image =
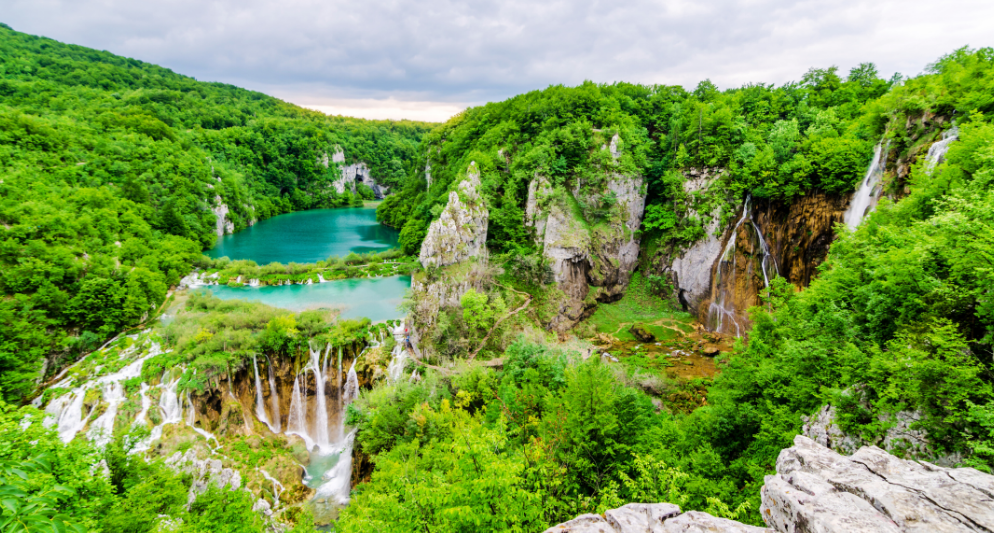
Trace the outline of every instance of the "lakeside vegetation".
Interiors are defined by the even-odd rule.
[[[351,253],[344,257],[332,256],[326,260],[313,263],[290,263],[285,265],[277,262],[261,265],[251,260],[231,260],[226,257],[212,259],[205,256],[200,262],[194,265],[198,269],[195,273],[199,282],[237,287],[251,285],[259,286],[315,283],[344,279],[381,277],[399,275],[408,275],[421,268],[416,256],[403,255],[399,250],[393,249],[380,252],[370,252],[362,254]]]
[[[420,139],[431,125],[415,122],[372,121],[322,115],[259,93],[219,83],[205,83],[141,61],[17,32],[0,26],[0,294],[0,391],[8,401],[17,402],[31,394],[36,383],[130,326],[136,325],[163,302],[168,290],[202,261],[200,252],[216,243],[217,211],[223,203],[229,209],[226,218],[237,232],[253,221],[297,210],[362,204],[362,198],[338,194],[331,184],[341,176],[337,164],[322,164],[339,147],[349,163],[363,160],[383,185],[396,185],[410,167]]]

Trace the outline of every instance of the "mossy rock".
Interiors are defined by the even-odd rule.
[[[628,331],[638,340],[642,342],[655,342],[656,338],[654,334],[641,324],[634,324]]]

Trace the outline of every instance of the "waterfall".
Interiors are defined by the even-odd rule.
[[[740,328],[734,312],[734,303],[730,301],[734,296],[734,283],[736,260],[736,243],[738,230],[748,216],[750,206],[751,196],[747,196],[744,203],[742,215],[733,228],[728,242],[723,251],[715,275],[715,287],[718,293],[716,302],[713,297],[708,312],[708,322],[714,325],[714,331],[723,333],[726,318],[730,320],[735,327],[736,337],[741,335]],[[722,272],[730,264],[730,272],[733,291],[724,289]],[[733,309],[728,309],[731,304]]]
[[[279,432],[270,421],[265,410],[265,404],[260,377],[259,377],[257,360],[254,353],[252,357],[255,381],[256,398],[255,413],[258,419],[267,425],[273,433],[279,433]]]
[[[849,206],[844,215],[844,221],[852,229],[858,227],[864,217],[874,209],[883,190],[879,185],[884,173],[889,150],[890,140],[885,143],[878,143],[875,149],[873,159],[861,184],[854,194]]]
[[[943,161],[950,144],[954,141],[958,139],[958,127],[954,126],[942,133],[941,140],[934,143],[930,146],[926,156],[925,170],[930,175],[935,167]]]
[[[312,369],[315,375],[316,387],[315,428],[313,434],[315,443],[321,450],[325,450],[329,448],[327,406],[326,402],[325,387],[326,374],[321,365],[321,351],[320,348],[316,350],[309,350],[311,359]],[[329,342],[325,355],[324,361],[326,370],[327,360],[327,355],[331,348]]]
[[[736,336],[742,336],[741,325],[736,315],[735,302],[736,253],[737,235],[739,230],[748,219],[748,228],[752,228],[758,242],[760,250],[763,256],[760,262],[760,270],[763,276],[764,288],[769,288],[772,268],[772,273],[779,275],[778,267],[761,230],[752,218],[751,211],[751,196],[747,194],[740,218],[732,229],[729,240],[725,247],[719,260],[712,291],[712,301],[708,309],[707,320],[715,332],[723,332],[730,327],[729,322],[734,326]]]
[[[280,496],[285,490],[284,486],[278,480],[274,478],[265,470],[261,468],[257,470],[262,474],[265,479],[269,481],[273,484],[274,504],[274,508],[278,508],[280,504]]]
[[[391,383],[397,383],[401,377],[406,363],[407,353],[404,347],[404,326],[403,322],[389,333],[394,336],[396,343],[392,351],[392,359],[388,365],[387,372],[388,378]]]
[[[112,439],[115,419],[117,414],[118,408],[125,398],[123,386],[120,381],[110,381],[102,384],[103,399],[108,403],[106,410],[92,423],[87,435],[98,447],[103,447]]]
[[[269,382],[270,388],[272,413],[274,417],[275,433],[280,433],[282,429],[281,426],[281,416],[278,393],[275,382],[273,366],[267,356]]]
[[[159,407],[162,412],[162,425],[181,422],[182,418],[182,408],[178,398],[177,389],[179,378],[170,382],[168,380],[170,371],[166,370],[161,380],[165,385],[161,394]]]
[[[147,394],[147,392],[150,388],[148,384],[143,381],[140,386],[141,409],[131,426],[135,426],[144,425],[147,420],[147,414],[151,406],[151,399]]]
[[[57,421],[57,429],[60,439],[65,443],[70,442],[75,436],[85,425],[89,416],[83,417],[82,410],[86,392],[86,387],[78,387],[71,393],[60,398],[63,407],[59,409],[59,415]]]
[[[196,413],[189,393],[186,394],[187,408],[187,415],[185,420],[185,424],[190,427],[195,427]]]
[[[352,452],[356,430],[352,430],[344,439],[343,445],[340,449],[338,459],[334,467],[322,477],[326,480],[317,490],[316,498],[334,498],[340,506],[349,503],[350,483],[352,464]]]
[[[344,408],[350,403],[357,399],[359,395],[359,384],[356,371],[355,373],[355,360],[353,360],[349,370],[347,380],[344,388],[342,392],[342,409],[344,415]]]
[[[294,386],[291,398],[290,413],[289,412],[287,434],[293,434],[297,435],[303,439],[308,450],[314,449],[314,441],[307,432],[306,419],[307,408],[306,395],[301,394],[301,380],[306,381],[306,369],[301,374],[296,377],[294,381]]]

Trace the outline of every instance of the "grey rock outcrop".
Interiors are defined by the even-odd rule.
[[[608,302],[620,298],[627,287],[638,260],[640,243],[637,236],[644,212],[646,195],[644,179],[641,175],[624,173],[621,166],[610,166],[604,169],[605,176],[590,183],[577,180],[569,187],[553,187],[545,177],[537,174],[529,185],[525,224],[534,228],[536,237],[551,265],[559,289],[565,294],[558,313],[549,324],[553,330],[564,331],[572,327],[595,307],[594,300]],[[609,150],[615,163],[622,157],[623,144],[616,134],[602,149]]]
[[[552,192],[552,187],[546,178],[540,174],[536,174],[534,178],[529,184],[525,215],[525,226],[535,228],[536,241],[543,244],[545,237],[545,231],[548,214],[548,210],[545,206],[546,201]]]
[[[771,532],[769,529],[746,525],[730,520],[714,517],[706,513],[694,512],[681,513],[679,506],[667,503],[650,504],[632,503],[620,508],[606,511],[603,516],[592,514],[581,515],[575,519],[548,529],[544,533],[695,533],[702,532],[745,533],[756,533]]]
[[[223,201],[220,195],[216,195],[214,199],[215,205],[212,210],[216,218],[216,233],[219,238],[226,234],[230,234],[234,232],[234,223],[227,218],[229,212],[229,208]]]
[[[872,442],[866,442],[843,431],[836,422],[836,408],[831,405],[825,405],[816,413],[809,417],[803,417],[802,434],[821,445],[843,454],[852,454],[863,444],[874,444],[889,452],[899,451],[920,458],[927,458],[941,466],[952,466],[963,460],[959,454],[941,455],[936,453],[930,443],[927,431],[919,427],[922,417],[920,412],[906,410],[891,414],[878,414],[877,419],[886,429],[883,436]]]
[[[722,236],[717,232],[720,219],[718,210],[708,214],[710,220],[705,227],[705,236],[685,250],[682,254],[673,259],[670,269],[673,277],[674,286],[682,303],[694,313],[698,312],[700,304],[710,295],[712,268],[722,251]],[[690,169],[685,173],[684,191],[689,195],[706,192],[711,185],[721,174],[721,169]],[[695,217],[700,215],[692,206],[688,214]]]
[[[835,420],[835,407],[827,404],[815,414],[809,417],[801,417],[804,423],[802,427],[802,434],[811,439],[818,444],[841,453],[852,454],[859,448],[858,440],[843,432]]]
[[[347,191],[352,194],[356,193],[358,184],[362,183],[370,187],[379,199],[385,194],[386,189],[377,183],[366,163],[360,161],[349,165],[345,165],[345,153],[339,146],[336,149],[332,154],[330,161],[326,152],[317,161],[327,169],[332,163],[339,166],[341,174],[332,184],[338,194],[343,194]]]
[[[697,512],[680,513],[678,506],[666,503],[650,504],[629,504],[600,515],[587,514],[548,529],[545,533],[666,533],[689,532],[746,533],[774,532],[783,533],[994,532],[994,477],[971,468],[944,468],[922,461],[902,460],[874,446],[863,447],[850,457],[843,456],[802,435],[794,438],[794,446],[781,452],[776,463],[777,475],[766,476],[761,493],[762,501],[760,511],[767,528],[755,527]]]
[[[449,193],[448,202],[438,219],[432,222],[420,250],[419,259],[423,267],[427,268],[431,266],[439,267],[455,264],[481,255],[485,248],[489,212],[477,189],[480,185],[479,170],[473,161],[467,170],[467,177],[458,185],[457,189]]]
[[[189,490],[187,506],[193,503],[197,496],[205,492],[211,484],[221,489],[227,487],[231,490],[238,490],[241,486],[241,474],[236,470],[223,467],[222,462],[216,459],[207,459],[201,460],[197,458],[197,453],[195,449],[190,449],[184,454],[177,452],[165,460],[165,464],[174,470],[192,475],[193,481]]]
[[[820,532],[858,533],[865,532],[928,532],[994,531],[994,478],[971,468],[947,469],[927,463],[899,459],[874,446],[864,447],[849,457],[845,457],[799,434],[795,439],[793,447],[782,451],[777,461],[777,474],[766,478],[762,493],[761,513],[768,525],[778,531],[787,533]]]

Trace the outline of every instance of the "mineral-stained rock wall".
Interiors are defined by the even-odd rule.
[[[761,514],[768,528],[755,527],[697,512],[680,513],[679,507],[668,503],[648,504],[635,503],[597,515],[584,515],[549,529],[545,533],[667,533],[690,532],[743,533],[773,532],[788,533],[954,532],[994,531],[994,477],[971,468],[946,469],[927,463],[899,459],[875,447],[864,447],[849,457],[842,456],[799,434],[794,441],[794,446],[781,452],[776,465],[777,474],[766,477],[762,493]]]

